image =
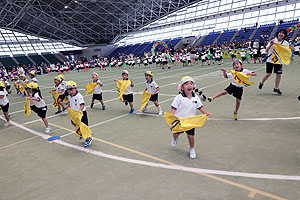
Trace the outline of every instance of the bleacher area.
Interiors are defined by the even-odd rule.
[[[20,56],[14,56],[14,58],[20,63],[18,64],[25,65],[30,65],[28,64],[32,65],[33,64],[27,57],[27,56],[22,55]]]
[[[261,37],[261,35],[265,35],[270,36],[276,24],[274,23],[270,24],[265,24],[260,26],[255,33],[251,40],[254,41],[256,39],[258,39],[258,41]]]
[[[51,64],[55,64],[60,63],[61,65],[61,61],[57,59],[55,55],[51,54],[42,54]]]
[[[218,45],[223,42],[229,42],[234,35],[237,31],[237,29],[233,29],[231,30],[225,30],[222,34],[217,41],[217,45]]]
[[[231,41],[238,42],[243,40],[247,40],[251,35],[256,28],[255,26],[251,27],[246,27],[241,29],[238,33],[236,37],[233,37],[235,38]]]
[[[17,62],[16,64],[15,62],[11,57],[7,56],[8,57],[0,57],[0,61],[3,65],[5,67],[13,66],[17,66]]]
[[[44,58],[37,54],[33,54],[28,56],[37,64],[41,64],[44,63],[49,64]]]
[[[135,56],[139,55],[143,56],[145,52],[150,52],[152,47],[154,43],[158,42],[159,41],[155,41],[151,42],[145,42],[141,44],[139,42],[138,44],[122,46],[117,48],[111,53],[110,53],[109,57],[116,57],[119,53],[123,53],[127,55],[133,54]],[[172,45],[173,46],[175,47],[178,42],[183,38],[181,36],[180,38],[168,39],[163,40],[161,41],[165,41],[168,47]],[[164,49],[164,47],[162,45],[161,47],[159,46],[160,49]]]
[[[213,44],[213,43],[220,34],[222,32],[210,32],[207,36],[200,44],[202,46],[206,45],[210,45]]]

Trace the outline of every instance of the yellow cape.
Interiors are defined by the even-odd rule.
[[[26,99],[26,101],[24,107],[24,115],[27,117],[29,117],[31,113],[30,103],[30,99]]]
[[[24,89],[27,88],[27,83],[24,83],[20,82],[21,85]]]
[[[281,64],[288,65],[290,64],[290,60],[292,56],[291,47],[285,45],[274,43],[273,47],[272,58],[272,63],[275,64]]]
[[[249,86],[254,84],[254,82],[249,82],[249,79],[250,75],[247,75],[241,72],[239,72],[232,70],[227,70],[225,71],[229,72],[233,74],[235,83],[240,84],[242,84],[246,86]]]
[[[142,102],[141,106],[139,110],[140,113],[142,110],[146,105],[151,97],[151,93],[150,93],[146,91],[144,91],[142,97]]]
[[[91,137],[92,133],[90,129],[89,129],[87,125],[85,125],[82,121],[81,123],[82,115],[82,111],[78,111],[70,108],[68,108],[68,113],[70,117],[70,118],[76,125],[75,132],[77,137],[84,137],[82,138],[86,139],[90,137]]]
[[[19,86],[17,82],[15,80],[13,83],[15,88],[18,89],[19,89]]]
[[[116,84],[118,95],[119,98],[121,102],[125,101],[123,99],[123,95],[126,89],[131,83],[131,81],[127,80],[117,80]]]
[[[92,93],[94,89],[97,85],[97,82],[92,82],[94,83],[90,83],[85,86],[86,92],[86,96],[91,93]]]
[[[60,93],[56,91],[53,91],[51,92],[53,96],[53,102],[52,107],[54,108],[58,108],[58,98],[60,94]]]
[[[170,126],[172,132],[175,133],[186,131],[187,131],[194,128],[202,127],[208,118],[209,117],[205,114],[190,117],[180,118],[180,119],[171,113],[165,112],[164,114],[166,123]]]

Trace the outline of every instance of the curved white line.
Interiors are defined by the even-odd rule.
[[[300,180],[300,176],[279,175],[269,174],[248,173],[217,170],[203,169],[199,168],[195,168],[180,166],[176,166],[164,164],[156,163],[145,161],[133,159],[106,154],[102,152],[84,148],[76,145],[72,144],[59,140],[55,140],[54,142],[61,145],[81,151],[102,157],[114,160],[135,164],[153,167],[160,168],[176,170],[181,171],[201,173],[220,175],[233,176],[242,177],[257,178],[262,179],[285,180],[294,180],[298,181]],[[12,124],[32,134],[39,136],[44,139],[46,140],[51,136],[36,131],[26,127],[22,125],[15,122],[11,121]],[[1,116],[0,117],[2,120],[6,120]]]

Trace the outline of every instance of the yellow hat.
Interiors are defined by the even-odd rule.
[[[240,64],[244,64],[243,63],[241,59],[234,59],[236,60],[232,61],[232,65],[234,66],[235,62],[240,62]]]
[[[33,71],[32,71],[28,74],[30,74],[34,76],[35,76],[35,72]]]
[[[28,84],[27,87],[33,89],[37,89],[38,88],[38,84],[33,82],[32,82]]]
[[[22,77],[26,78],[26,76],[27,75],[23,74],[19,76]]]
[[[129,74],[127,70],[123,70],[122,72],[122,76],[124,74],[130,75]]]
[[[14,76],[14,79],[18,79],[19,78],[16,74],[16,76]]]
[[[149,75],[153,77],[153,75],[152,71],[146,71],[145,75]]]
[[[186,82],[190,81],[194,83],[196,82],[189,76],[184,76],[181,80],[181,85],[185,84]]]
[[[0,81],[0,87],[5,87],[5,85],[3,81]]]
[[[60,77],[62,81],[63,79],[64,81],[64,75],[61,74],[56,77]]]
[[[62,81],[61,77],[58,76],[53,79],[56,80],[57,80],[61,82]]]
[[[94,72],[93,71],[92,75],[97,75],[95,76],[99,77],[98,73]]]
[[[66,88],[68,89],[77,88],[77,86],[76,82],[72,81],[68,81],[66,84]]]

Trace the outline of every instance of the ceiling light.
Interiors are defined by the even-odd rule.
[[[69,7],[67,5],[63,7],[66,9]]]

